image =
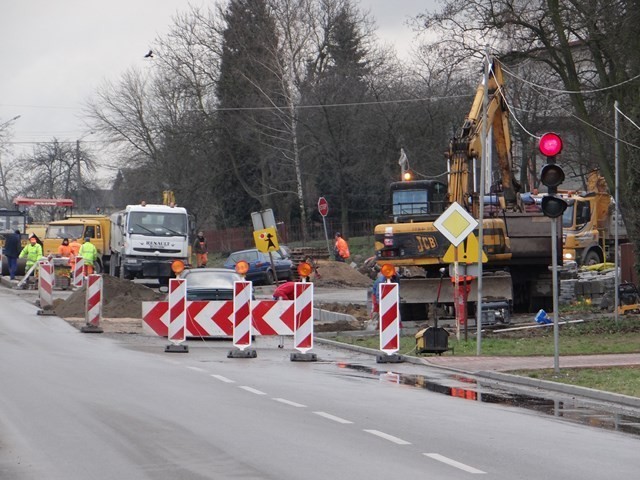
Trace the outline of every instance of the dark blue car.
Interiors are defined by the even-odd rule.
[[[249,249],[232,253],[224,263],[224,267],[230,269],[234,269],[237,262],[243,260],[249,264],[249,269],[245,278],[257,284],[265,284],[270,285],[275,282],[269,254],[261,252],[256,249]],[[271,253],[278,280],[291,280],[294,278],[293,263],[289,258],[285,257],[278,250]]]

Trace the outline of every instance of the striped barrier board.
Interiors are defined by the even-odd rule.
[[[81,331],[86,332],[103,333],[100,324],[102,317],[103,291],[103,280],[102,275],[96,274],[87,276],[86,283],[85,308],[85,318],[86,326]]]
[[[186,328],[188,337],[231,337],[233,333],[233,301],[191,301],[187,300],[187,309]],[[250,302],[252,322],[252,334],[266,336],[273,336],[277,335],[292,336],[294,332],[294,302],[285,300],[278,301],[270,300],[255,300]],[[147,301],[142,303],[143,333],[147,335],[168,337],[169,309],[167,301]]]
[[[174,345],[178,345],[186,340],[186,280],[182,279],[170,279],[169,284],[168,305],[169,315],[168,338]]]
[[[252,282],[246,281],[234,281],[234,288],[233,311],[233,345],[238,349],[243,350],[251,345],[251,310]]]
[[[295,320],[294,347],[304,354],[313,347],[313,284],[306,282],[296,282],[294,287],[295,297],[294,303],[295,305]]]
[[[73,286],[78,288],[82,287],[84,280],[84,261],[81,257],[77,257],[74,265],[72,274],[73,282]]]
[[[39,315],[46,314],[53,314],[53,294],[54,272],[54,268],[52,264],[46,261],[38,261],[39,272],[38,291],[39,297],[40,309],[38,312]]]
[[[380,312],[380,350],[390,355],[398,351],[400,347],[399,343],[400,329],[399,300],[399,284],[390,282],[379,284]]]

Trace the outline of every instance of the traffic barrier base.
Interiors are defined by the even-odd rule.
[[[227,358],[256,358],[257,354],[256,350],[252,349],[246,349],[242,350],[238,349],[233,349],[235,350],[230,350],[227,355]]]
[[[189,351],[188,345],[178,344],[170,344],[165,347],[165,353],[188,353]]]
[[[81,327],[80,331],[83,333],[103,333],[103,329],[99,326],[94,325],[90,324],[87,324],[82,327]]]
[[[395,354],[378,354],[376,357],[376,363],[404,363],[405,359],[402,355],[393,353]]]
[[[306,353],[295,352],[290,354],[290,360],[292,361],[307,362],[313,362],[317,361],[317,354],[308,352]]]

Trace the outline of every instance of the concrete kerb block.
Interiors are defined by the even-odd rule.
[[[640,398],[593,389],[589,388],[550,381],[519,376],[506,373],[490,371],[479,371],[473,373],[474,376],[485,379],[489,379],[494,381],[526,386],[536,388],[543,390],[553,391],[574,396],[578,396],[604,402],[608,402],[640,409]]]

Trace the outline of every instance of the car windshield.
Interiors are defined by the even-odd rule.
[[[179,213],[151,212],[132,212],[129,214],[128,225],[129,233],[150,236],[173,236],[177,235],[181,236],[185,236],[187,231],[187,216],[183,214]]]
[[[224,289],[233,289],[233,282],[240,279],[234,274],[229,275],[229,272],[216,272],[192,270],[185,277],[187,280],[187,289],[192,288]]]
[[[235,253],[230,256],[230,261],[235,264],[239,261],[243,260],[250,263],[253,262],[258,261],[259,257],[258,256],[258,251],[246,251],[240,252]]]
[[[84,225],[49,225],[46,231],[45,238],[54,239],[64,239],[62,238],[74,239],[83,238]]]

